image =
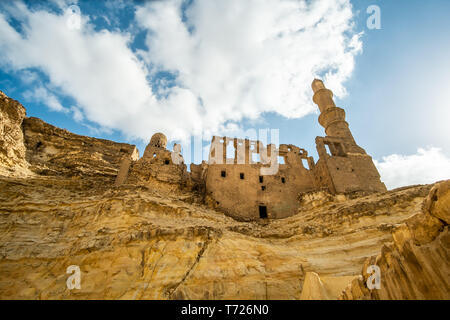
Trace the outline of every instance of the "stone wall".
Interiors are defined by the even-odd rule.
[[[209,165],[205,162],[207,161],[202,161],[202,163],[198,165],[191,163],[190,166],[189,183],[191,187],[192,190],[199,193],[204,197],[206,193],[206,177],[208,166]]]
[[[181,190],[190,185],[190,181],[188,173],[179,149],[178,144],[173,147],[178,150],[170,151],[166,149],[167,139],[161,132],[153,135],[149,143],[144,152],[143,157],[139,159],[135,158],[127,158],[123,159],[119,173],[116,178],[115,185],[120,186],[126,184],[145,186],[152,189],[167,192],[176,192]]]
[[[250,165],[228,165],[212,165],[208,167],[206,182],[206,186],[207,194],[216,201],[215,206],[233,217],[245,220],[254,220],[260,218],[259,206],[266,207],[267,215],[268,218],[283,218],[297,213],[299,206],[298,196],[299,192],[306,192],[314,190],[314,178],[312,172],[302,167],[293,167],[286,165],[279,165],[279,169],[275,175],[261,175],[261,165],[256,164]],[[225,172],[225,177],[223,177],[223,172]]]
[[[322,161],[326,169],[326,174],[319,175],[327,185],[330,191],[334,193],[345,193],[358,191],[375,192],[381,192],[386,191],[386,188],[380,180],[380,176],[370,156],[355,154],[353,155],[348,155],[344,157],[340,156],[326,156],[318,161]]]
[[[209,163],[206,173],[206,195],[210,198],[209,204],[233,217],[243,220],[253,220],[261,218],[284,218],[297,213],[299,206],[298,195],[302,192],[307,192],[317,189],[313,170],[308,168],[315,163],[305,150],[293,145],[281,144],[278,149],[273,145],[265,146],[259,141],[254,141],[247,139],[235,139],[227,137],[216,137],[212,138]],[[234,151],[230,155],[226,153],[229,142],[233,142]],[[279,163],[279,158],[283,158],[284,164]],[[257,162],[254,158],[259,158]]]

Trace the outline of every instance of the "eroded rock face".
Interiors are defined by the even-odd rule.
[[[361,277],[352,281],[340,298],[345,299],[450,299],[450,236],[448,222],[448,212],[450,200],[450,180],[435,185],[425,199],[422,211],[409,218],[402,224],[393,230],[393,243],[384,245],[380,254],[366,260]],[[381,283],[380,289],[368,290],[367,281],[370,275],[366,272],[368,265],[376,265],[380,267]]]
[[[25,149],[22,128],[22,122],[26,115],[26,110],[19,102],[7,97],[4,93],[0,91],[0,174],[7,174],[26,175],[28,166],[25,157]]]
[[[187,192],[176,194],[162,194],[157,187],[135,187],[128,185],[114,188],[92,179],[71,179],[59,176],[41,176],[28,179],[6,178],[0,179],[0,281],[0,298],[49,299],[301,299],[305,277],[308,272],[315,272],[324,280],[326,296],[316,296],[313,289],[308,298],[336,298],[347,282],[359,273],[366,258],[380,253],[383,244],[393,241],[391,230],[406,220],[413,213],[421,211],[422,203],[431,186],[424,186],[326,204],[285,219],[259,222],[240,222],[195,202],[196,195]],[[66,285],[67,278],[66,269],[71,265],[79,265],[81,272],[81,289],[69,290]]]
[[[341,294],[343,290],[350,282],[354,280],[358,276],[324,276],[320,277],[317,273],[313,272],[308,272],[305,277],[302,292],[300,298],[302,300],[334,300]]]
[[[437,184],[433,187],[425,202],[424,206],[424,210],[428,212],[433,216],[441,220],[446,224],[450,224],[450,180],[448,180]]]
[[[40,119],[31,117],[25,119],[23,123],[24,138],[26,149],[26,158],[30,165],[30,169],[34,172],[40,175],[61,176],[76,176],[104,178],[113,182],[118,173],[122,158],[132,155],[135,151],[135,146],[123,143],[117,143],[112,141],[77,135],[63,129],[58,128],[46,123]]]

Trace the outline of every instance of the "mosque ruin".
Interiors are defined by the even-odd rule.
[[[334,104],[332,91],[326,88],[321,80],[315,79],[311,85],[314,93],[313,100],[318,106],[320,111],[318,122],[325,128],[326,137],[317,137],[315,141],[319,159],[316,163],[305,149],[292,145],[280,144],[278,148],[273,144],[265,145],[259,141],[216,136],[212,138],[208,161],[200,164],[191,164],[189,173],[181,155],[181,147],[175,143],[173,151],[166,150],[167,139],[163,133],[154,134],[144,152],[143,157],[139,159],[137,150],[122,159],[120,169],[115,181],[116,187],[125,184],[149,184],[164,188],[189,188],[200,193],[205,203],[231,216],[241,220],[274,219],[288,217],[298,213],[301,207],[300,196],[306,193],[325,191],[331,194],[345,194],[355,192],[382,192],[387,190],[370,156],[356,142],[345,119],[345,111]],[[227,150],[230,145],[235,149],[233,154],[227,154]],[[258,155],[258,161],[254,160],[254,155]],[[279,161],[280,156],[284,161]]]

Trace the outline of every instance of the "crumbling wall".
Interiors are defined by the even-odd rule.
[[[155,190],[159,190],[163,189],[168,192],[173,191],[177,191],[185,188],[189,181],[189,176],[183,159],[180,153],[180,146],[175,143],[173,152],[166,149],[167,139],[162,133],[156,133],[151,139],[145,150],[143,157],[141,159],[123,158],[120,171],[116,178],[115,185],[119,186],[123,184],[143,185]]]
[[[299,192],[306,192],[314,190],[314,180],[311,172],[305,168],[299,167],[290,167],[286,165],[280,165],[277,174],[271,175],[261,175],[260,170],[262,165],[210,165],[208,169],[206,188],[208,195],[215,200],[216,207],[234,217],[246,220],[254,220],[260,218],[259,206],[266,207],[268,218],[282,218],[290,216],[298,212],[299,205],[298,196]],[[225,177],[221,173],[225,171]]]
[[[182,165],[173,163],[171,159],[171,151],[165,150],[167,152],[159,152],[155,158],[149,159],[144,157],[131,164],[128,177],[126,180],[126,184],[147,184],[154,180],[159,180],[157,181],[173,184],[180,184],[180,186],[186,182],[187,176],[186,171],[186,167],[183,163]]]
[[[189,183],[192,190],[199,193],[200,194],[204,197],[206,193],[206,178],[208,167],[208,163],[207,165],[206,161],[202,161],[202,163],[198,165],[191,163],[190,166]]]
[[[356,154],[354,155],[349,155],[346,157],[332,157],[328,159],[327,164],[335,186],[337,193],[344,193],[357,191],[378,192],[382,192],[386,191],[385,184],[381,182],[379,174],[370,156],[366,155],[360,155]]]
[[[124,183],[127,179],[128,178],[129,170],[133,161],[137,161],[139,158],[139,153],[136,147],[134,151],[131,155],[124,155],[122,159],[120,165],[119,171],[115,180],[115,186],[119,186]]]
[[[308,192],[317,189],[313,171],[309,166],[314,166],[314,162],[304,149],[291,145],[280,145],[278,150],[274,145],[270,145],[266,148],[260,141],[254,141],[224,137],[213,137],[208,168],[206,178],[206,192],[212,206],[238,219],[247,220],[254,220],[265,216],[269,218],[284,218],[297,213],[299,208],[298,193],[303,192]],[[229,141],[234,141],[235,152],[231,156],[226,154],[226,146]],[[252,154],[258,154],[260,161],[254,161]],[[284,158],[284,164],[278,163],[278,157]],[[306,167],[302,162],[306,160]],[[241,143],[242,149],[238,149]]]
[[[319,160],[317,166],[316,175],[319,182],[323,187],[327,187],[333,193],[345,193],[358,191],[377,192],[387,191],[385,185],[381,182],[379,173],[374,164],[371,157],[364,152],[359,151],[357,154],[351,144],[341,138],[331,137],[316,137],[316,145],[319,156]],[[330,154],[326,151],[325,145],[329,146]]]

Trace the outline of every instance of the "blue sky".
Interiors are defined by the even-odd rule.
[[[136,144],[142,153],[152,133],[162,131],[175,141],[194,135],[208,136],[215,134],[239,135],[249,129],[272,128],[280,130],[280,143],[294,144],[304,148],[317,160],[314,138],[325,134],[317,121],[318,114],[311,101],[310,83],[315,76],[324,77],[327,86],[337,93],[336,104],[346,110],[348,122],[357,142],[375,159],[383,180],[391,187],[450,178],[450,130],[447,122],[450,117],[450,37],[449,0],[408,0],[312,1],[277,0],[255,1],[168,1],[162,2],[138,1],[30,1],[4,0],[0,5],[0,50],[0,90],[25,105],[28,114],[75,133]],[[368,30],[366,22],[370,15],[365,10],[371,5],[378,5],[381,11],[381,29]],[[80,28],[67,32],[68,7],[75,3],[81,12]]]

